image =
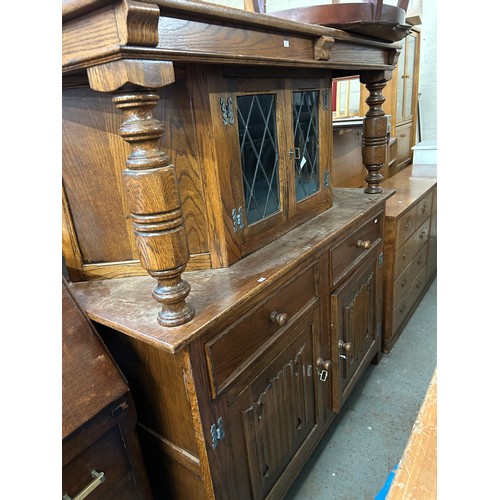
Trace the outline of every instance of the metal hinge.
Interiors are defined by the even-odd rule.
[[[232,103],[233,105],[232,97],[227,97],[227,103],[223,96],[222,98],[221,96],[220,101],[222,113],[222,117],[223,125],[227,127],[228,123],[233,126],[234,122],[233,108]]]
[[[224,430],[222,418],[221,416],[217,421],[217,426],[216,424],[212,424],[210,431],[212,439],[212,447],[214,450],[217,446],[218,442],[222,440],[224,437]]]
[[[329,107],[329,91],[327,90],[322,90],[322,107],[324,111],[328,111]]]
[[[329,171],[325,171],[323,177],[323,182],[324,186],[329,186],[329,177],[330,173]]]
[[[237,229],[242,229],[244,228],[243,215],[242,208],[241,206],[237,209],[233,208],[232,212],[233,224],[233,229],[235,233],[239,230]]]
[[[384,257],[383,253],[381,253],[378,258],[378,265],[379,269],[382,269],[384,261]]]

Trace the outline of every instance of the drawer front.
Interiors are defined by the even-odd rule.
[[[423,267],[426,266],[427,260],[428,242],[420,250],[411,261],[410,263],[398,277],[394,282],[393,299],[393,303],[397,304],[408,290],[416,276],[417,276]]]
[[[261,352],[264,345],[282,328],[293,321],[300,312],[318,300],[318,277],[317,265],[315,264],[284,285],[246,314],[239,320],[226,329],[205,345],[208,369],[214,398]]]
[[[393,310],[393,318],[392,337],[394,335],[410,311],[412,307],[420,295],[425,285],[426,267],[424,266],[423,268],[411,284],[409,289]]]
[[[105,478],[86,498],[90,500],[102,498],[112,490],[131,471],[128,459],[119,428],[115,426],[62,468],[62,479],[63,493],[73,498],[95,480],[91,473],[94,469],[98,473],[104,473]]]
[[[396,248],[399,248],[430,215],[432,204],[432,190],[398,220],[396,230]]]
[[[406,268],[413,258],[427,242],[429,238],[430,218],[429,218],[423,223],[417,229],[397,251],[395,264],[394,275],[397,276]]]
[[[332,290],[341,279],[349,273],[366,256],[370,249],[376,245],[382,238],[382,231],[383,211],[371,219],[347,238],[332,248],[330,250],[330,268],[331,270],[330,283]]]

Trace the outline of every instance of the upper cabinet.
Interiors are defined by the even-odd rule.
[[[231,91],[214,99],[213,106],[220,102],[223,110],[227,108],[230,118],[222,121],[226,134],[216,134],[217,165],[220,172],[231,171],[231,180],[221,190],[225,199],[225,215],[232,227],[231,241],[235,258],[239,258],[263,246],[293,227],[330,207],[332,202],[331,190],[329,186],[332,146],[331,122],[329,110],[330,90],[327,78],[298,79],[292,78],[237,78],[226,82],[225,87]]]

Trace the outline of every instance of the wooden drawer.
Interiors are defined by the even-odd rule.
[[[269,345],[268,343],[281,328],[294,321],[297,315],[318,300],[318,273],[316,264],[303,271],[292,280],[284,285],[213,339],[206,343],[205,348],[210,379],[214,398],[253,360],[257,357],[262,350]]]
[[[427,242],[429,238],[430,218],[429,218],[421,224],[418,228],[398,250],[396,256],[394,275],[397,276],[403,271],[413,258]]]
[[[421,270],[426,265],[427,259],[428,243],[426,243],[410,262],[410,263],[398,277],[394,282],[393,299],[393,303],[398,303],[406,292],[415,278]]]
[[[431,191],[417,203],[397,221],[396,232],[396,240],[395,245],[398,249],[429,216],[431,212],[432,202],[432,191]]]
[[[352,232],[348,237],[332,248],[330,250],[330,268],[331,288],[333,289],[343,277],[347,275],[355,266],[359,265],[361,260],[368,254],[370,248],[375,247],[378,242],[382,240],[382,232],[383,212],[380,212],[356,231]],[[367,249],[361,244],[368,241],[369,245]]]
[[[104,473],[105,479],[85,498],[89,500],[103,498],[113,490],[131,471],[121,434],[118,426],[115,426],[62,468],[62,481],[63,493],[73,498],[95,480],[91,472]]]
[[[425,279],[426,267],[424,266],[411,284],[407,292],[393,310],[393,319],[391,336],[393,336],[408,314],[411,310],[415,302],[418,298],[425,284]]]

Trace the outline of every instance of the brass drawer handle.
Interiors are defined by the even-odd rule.
[[[406,259],[408,255],[406,252],[402,254],[402,259],[405,260],[406,260]]]
[[[406,308],[406,304],[404,302],[400,308],[399,307],[399,312],[402,313],[404,312]]]
[[[427,233],[427,231],[426,230],[422,230],[419,236],[420,239],[424,239],[426,237]]]
[[[91,471],[91,474],[94,479],[80,492],[76,496],[72,498],[66,493],[62,496],[63,500],[83,500],[102,483],[106,480],[104,472],[97,472],[95,469]]]
[[[273,311],[270,316],[270,321],[277,324],[281,326],[285,325],[288,322],[289,318],[288,314],[284,313],[278,313],[277,311]]]
[[[425,213],[428,207],[428,203],[426,201],[423,205],[422,210],[421,208],[422,213]]]
[[[406,284],[408,280],[406,276],[403,281],[401,283],[401,287],[404,287]]]
[[[358,240],[356,244],[356,247],[361,248],[368,249],[371,247],[372,243],[372,242],[368,240],[362,241],[364,240]]]
[[[411,226],[411,221],[409,221],[405,224],[404,228],[407,232],[410,228]]]
[[[339,349],[343,349],[348,352],[351,350],[351,343],[349,342],[344,342],[343,340],[339,340],[338,345]]]

